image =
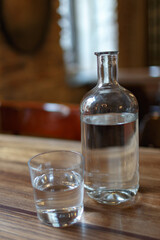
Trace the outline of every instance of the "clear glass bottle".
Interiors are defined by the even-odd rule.
[[[99,202],[102,203],[114,205],[133,199],[137,192],[139,187],[139,138],[138,115],[138,104],[134,95],[124,88],[119,85],[117,81],[118,63],[118,52],[98,52],[94,54],[97,55],[98,71],[98,83],[90,92],[85,95],[81,103],[81,131],[82,153],[85,158],[85,187],[89,196]]]

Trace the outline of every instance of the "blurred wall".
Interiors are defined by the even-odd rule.
[[[49,27],[44,42],[38,51],[32,54],[28,54],[18,51],[12,47],[8,44],[2,31],[0,33],[0,98],[10,100],[32,100],[39,101],[58,102],[62,102],[79,103],[86,90],[85,88],[73,88],[67,85],[65,78],[65,71],[63,61],[62,51],[59,44],[60,29],[57,23],[59,16],[57,12],[58,4],[58,0],[51,0],[50,18]],[[12,11],[12,14],[4,14],[11,23],[13,21],[18,23],[20,16],[20,7],[25,9],[29,8],[32,3],[32,0],[22,1],[20,5],[19,5],[20,1],[18,0],[14,0],[12,3],[13,10],[10,5],[10,11]],[[37,9],[39,6],[38,1],[36,0],[37,4]],[[25,22],[30,21],[30,19],[25,19]],[[30,14],[27,18],[31,18]],[[15,19],[8,19],[12,17]],[[20,6],[17,8],[15,7]],[[26,29],[27,32],[27,26]]]
[[[145,0],[118,0],[118,11],[119,33],[119,53],[120,51],[119,58],[119,66],[122,67],[143,67],[147,66],[148,62],[147,57],[148,59],[148,54],[147,52],[148,46],[147,27],[148,29],[147,10],[147,1]]]
[[[0,35],[0,99],[15,100],[30,100],[52,102],[58,102],[79,103],[83,96],[92,86],[72,87],[67,84],[65,77],[66,75],[63,60],[62,50],[59,44],[60,34],[60,28],[57,23],[59,18],[57,11],[59,0],[51,0],[50,19],[48,30],[43,44],[37,52],[28,54],[19,52],[8,44],[1,28]],[[119,67],[141,67],[146,66],[147,58],[146,47],[147,49],[146,26],[146,0],[118,0],[119,32],[119,46],[120,54]],[[8,2],[8,14],[4,16],[12,23],[18,23],[21,16],[25,23],[30,22],[31,18],[30,14],[23,14],[22,13],[21,8],[27,12],[27,8],[31,8],[32,3],[37,3],[37,8],[41,7],[39,2],[43,3],[48,0],[11,0],[3,0],[7,6]],[[3,8],[1,8],[1,15],[3,12]],[[27,26],[23,28],[28,31]],[[27,19],[23,19],[24,15]]]

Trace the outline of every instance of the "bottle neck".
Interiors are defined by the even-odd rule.
[[[98,75],[98,85],[99,87],[107,85],[107,86],[112,85],[116,85],[118,84],[117,80],[118,64],[118,53],[116,52],[109,52],[105,53],[101,52],[99,53],[95,53],[97,56]]]

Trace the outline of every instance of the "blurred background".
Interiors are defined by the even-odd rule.
[[[138,99],[140,106],[140,119],[148,112],[150,105],[159,104],[160,48],[160,17],[159,13],[160,9],[160,0],[87,0],[20,0],[0,0],[0,100],[14,100],[67,103],[79,104],[84,94],[94,86],[97,80],[96,71],[96,58],[93,53],[96,51],[119,50],[119,80],[120,84],[132,91]]]

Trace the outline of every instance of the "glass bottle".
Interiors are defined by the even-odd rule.
[[[123,87],[121,87],[117,81],[118,61],[118,52],[98,52],[94,54],[97,55],[98,73],[98,83],[93,89],[84,96],[81,103],[81,131],[82,153],[85,159],[85,187],[87,192],[90,197],[101,203],[114,205],[128,201],[133,199],[137,192],[139,187],[139,138],[138,115],[138,104],[134,95]]]

